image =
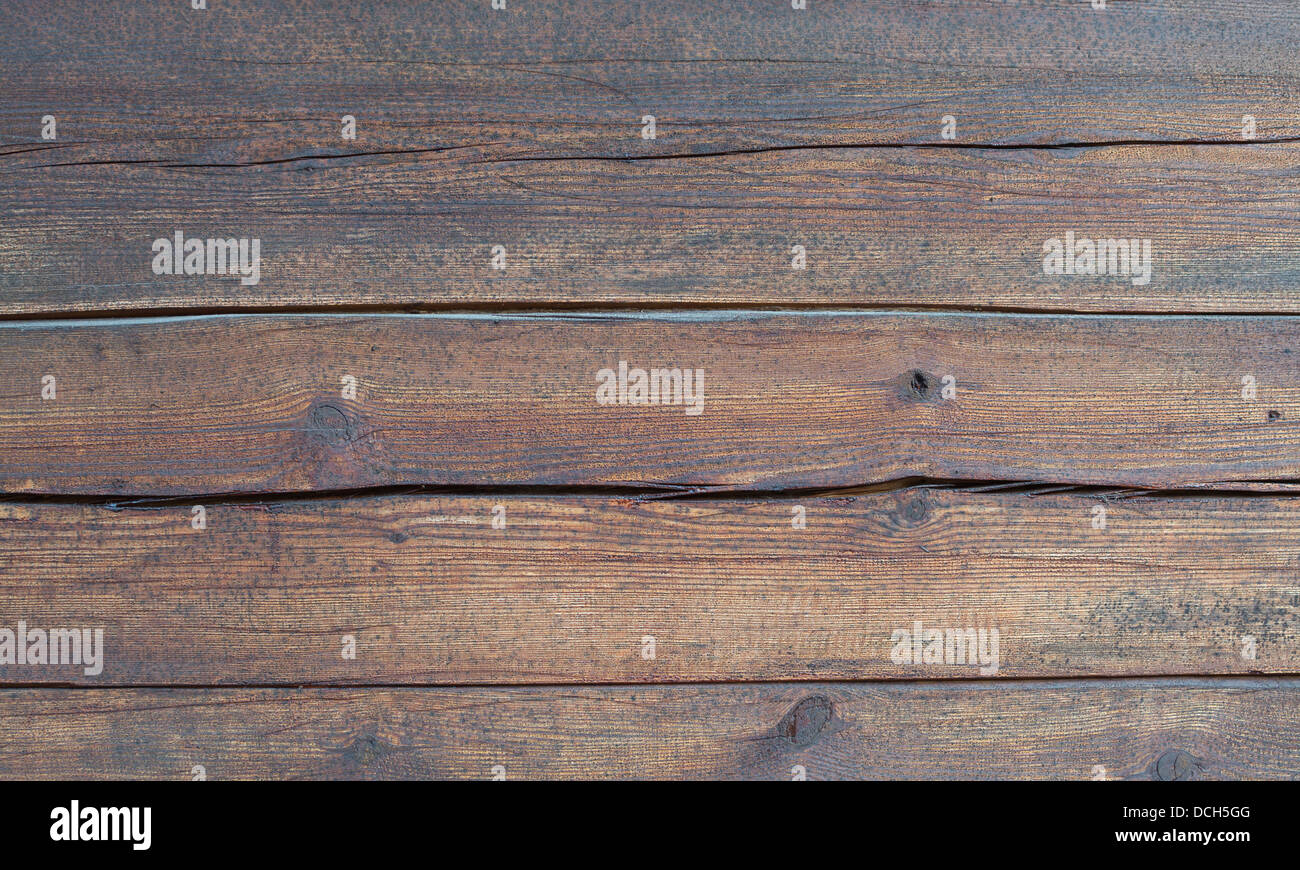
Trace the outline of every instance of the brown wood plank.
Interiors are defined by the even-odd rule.
[[[491,779],[498,764],[508,779],[583,778],[791,779],[800,765],[808,778],[1288,779],[1300,776],[1300,685],[1294,680],[1162,680],[952,684],[849,684],[561,688],[117,690],[0,690],[0,777],[33,779],[86,778],[190,779],[197,764],[210,779],[423,778]]]
[[[0,57],[6,64],[6,98],[1,106],[0,314],[243,307],[532,303],[914,304],[1103,311],[1300,311],[1295,250],[1297,153],[1297,82],[1300,11],[1288,2],[1123,2],[1099,12],[1083,2],[970,3],[820,2],[802,13],[777,0],[750,3],[530,1],[496,14],[486,3],[221,3],[219,7],[103,2],[91,18],[80,4],[17,2],[0,9]],[[179,230],[204,237],[261,239],[264,270],[256,286],[221,277],[154,275],[150,244]],[[1087,237],[1151,239],[1152,281],[1043,275],[1042,245],[1070,230]],[[911,144],[1026,146],[1128,141],[1237,143],[1015,151],[895,147]],[[1240,142],[1244,114],[1255,116],[1261,145]],[[339,117],[358,117],[358,139],[340,139]],[[641,139],[640,118],[655,113],[659,138]],[[40,140],[40,117],[58,119],[58,139]],[[940,139],[940,117],[958,118],[958,139]],[[792,245],[807,248],[808,270],[790,269]],[[505,272],[487,265],[496,244],[509,252]]]
[[[706,312],[639,315],[254,315],[2,324],[0,376],[8,397],[0,411],[0,486],[7,492],[117,495],[303,491],[398,485],[647,485],[778,489],[852,486],[916,476],[1160,487],[1265,486],[1299,479],[1300,326],[1289,318],[767,313]],[[702,414],[691,416],[687,403],[641,406],[598,404],[599,372],[628,367],[681,367],[703,372]],[[357,379],[356,399],[342,397],[346,377]],[[54,378],[56,399],[42,399],[46,376]],[[1243,378],[1254,378],[1255,399],[1243,398]],[[956,398],[943,398],[948,376]]]
[[[6,65],[7,98],[0,116],[0,132],[9,142],[40,145],[40,115],[54,113],[63,132],[40,160],[176,158],[228,163],[362,149],[405,149],[495,142],[513,155],[652,154],[871,142],[895,144],[940,142],[941,116],[955,116],[959,143],[1050,144],[1085,141],[1211,139],[1240,140],[1243,114],[1255,115],[1260,139],[1300,135],[1296,113],[1300,11],[1284,0],[1141,0],[1099,11],[1074,0],[907,2],[868,0],[818,2],[798,12],[785,0],[700,3],[689,0],[526,0],[494,12],[484,0],[430,3],[227,0],[197,13],[186,5],[103,0],[91,16],[81,3],[17,0],[0,11],[0,54]],[[355,148],[341,139],[339,118],[349,112],[359,119]],[[658,118],[656,140],[642,140],[639,119],[648,112]]]
[[[0,188],[0,313],[289,306],[678,303],[914,305],[1108,311],[1300,311],[1295,243],[1300,210],[1290,182],[1300,169],[1300,144],[1133,146],[1056,150],[838,149],[657,160],[500,160],[488,150],[366,156],[233,168],[112,164],[10,169]],[[188,238],[259,239],[257,284],[229,274],[154,274],[154,244],[181,232]],[[1044,274],[1044,245],[1070,233],[1080,238],[1149,241],[1149,267],[1131,267],[1136,274]],[[804,246],[806,269],[792,269],[795,245]],[[497,245],[505,250],[504,269],[490,263]]]
[[[0,629],[73,627],[104,632],[98,666],[0,663],[0,682],[135,685],[556,683],[1300,673],[1300,500],[1291,498],[1137,497],[1105,502],[1095,497],[917,489],[833,499],[661,501],[595,498],[403,497],[207,505],[201,530],[187,504],[130,510],[67,504],[0,504]],[[984,659],[929,663],[900,654],[895,631],[914,632],[915,621],[932,630],[985,630]],[[505,529],[490,525],[495,506],[504,507]],[[345,635],[356,639],[355,659],[342,655]],[[1105,510],[1105,529],[1093,528],[1098,506]],[[795,506],[802,509],[807,528],[795,528]],[[645,637],[654,637],[653,658],[646,658]]]

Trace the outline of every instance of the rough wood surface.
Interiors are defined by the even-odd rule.
[[[782,2],[529,2],[495,13],[487,3],[222,3],[202,12],[178,4],[100,3],[91,21],[81,5],[13,2],[0,11],[0,58],[6,62],[5,100],[0,101],[0,314],[292,307],[608,303],[927,305],[1104,311],[1300,311],[1296,250],[1297,99],[1300,10],[1282,2],[1118,2],[1103,12],[1080,2],[975,3],[821,2],[802,12]],[[258,285],[213,277],[159,277],[150,270],[150,242],[178,230],[207,237],[260,237],[265,267]],[[1150,238],[1152,281],[1043,275],[1042,244],[1070,230],[1091,238]],[[506,271],[491,270],[488,252],[499,243],[509,251]],[[807,248],[808,270],[790,269],[792,245]],[[356,140],[339,137],[344,113],[359,119]],[[42,141],[40,118],[58,119],[58,139]],[[1257,143],[1242,142],[1242,117],[1255,116]],[[642,115],[656,115],[657,139],[641,138]],[[957,140],[939,137],[944,115],[957,119]]]
[[[1168,680],[899,684],[856,684],[410,689],[0,690],[0,776],[191,779],[196,764],[211,778],[491,778],[498,764],[509,778],[685,778],[790,780],[798,764],[809,778],[1292,779],[1300,776],[1300,685],[1295,680]]]
[[[1300,113],[1300,8],[1288,0],[1114,0],[1102,11],[1081,0],[810,0],[804,11],[783,0],[511,0],[498,12],[485,0],[209,0],[209,4],[18,0],[0,5],[0,687],[0,778],[457,778],[686,778],[1136,778],[1300,778],[1300,318]],[[175,235],[259,241],[259,277],[154,274],[154,241]],[[702,408],[597,404],[598,371],[627,367],[702,370]],[[1044,244],[1067,235],[1151,242],[1151,275],[1044,275]],[[894,631],[925,628],[998,630],[998,668],[895,662]],[[103,671],[12,662],[7,636],[23,628],[103,628]]]
[[[12,168],[1,187],[0,314],[129,309],[199,310],[232,306],[298,307],[452,304],[861,304],[1111,311],[1300,311],[1295,243],[1300,211],[1291,181],[1300,170],[1300,144],[1129,147],[1060,150],[842,149],[640,161],[498,161],[481,149],[424,155],[378,155],[241,168],[117,165]],[[232,276],[154,275],[151,244],[178,231],[202,238],[258,238],[261,246],[261,279],[248,287]],[[1044,275],[1044,243],[1070,231],[1080,238],[1150,239],[1150,283],[1138,276]],[[807,269],[792,269],[794,245],[804,246]],[[505,269],[489,265],[495,245],[505,247]]]
[[[268,315],[0,324],[7,352],[0,360],[8,400],[0,410],[0,487],[9,492],[122,495],[318,490],[391,485],[644,485],[783,488],[851,486],[915,476],[1165,487],[1270,485],[1300,478],[1300,324],[1286,317],[1199,318],[894,314],[764,314],[712,313],[655,315],[363,316]],[[598,372],[623,360],[632,368],[670,366],[704,370],[703,412],[693,417],[684,405],[598,405]],[[357,399],[342,399],[342,378],[357,378]],[[41,399],[44,376],[55,377],[56,399]],[[1256,399],[1242,399],[1245,377],[1255,378]],[[944,399],[944,378],[951,376],[956,398]]]
[[[1260,138],[1300,135],[1295,109],[1300,9],[1278,0],[1120,0],[1103,12],[1075,0],[904,2],[877,0],[813,2],[807,11],[791,10],[788,0],[744,0],[722,3],[673,0],[520,0],[494,12],[486,0],[449,0],[437,3],[223,0],[200,12],[187,5],[102,0],[91,15],[82,4],[18,0],[0,9],[0,53],[10,65],[1,132],[12,142],[36,142],[42,112],[65,116],[67,130],[47,159],[195,157],[215,162],[356,150],[341,141],[338,118],[347,112],[359,118],[356,148],[445,147],[492,141],[510,155],[648,154],[869,142],[899,144],[939,142],[942,115],[958,118],[958,142],[1035,145],[1118,140],[1240,139],[1242,114],[1254,114]],[[651,143],[639,137],[640,117],[655,114],[660,135]]]
[[[430,155],[377,155],[233,168],[111,164],[11,169],[1,190],[0,313],[259,307],[401,306],[407,304],[727,303],[1035,308],[1100,311],[1300,311],[1295,243],[1300,214],[1291,181],[1300,170],[1300,143],[1247,146],[1126,146],[1053,151],[991,151],[926,148],[782,152],[650,161],[592,160],[500,162],[481,148]],[[150,244],[179,230],[195,238],[260,238],[261,280],[248,287],[232,276],[156,276]],[[1150,282],[1133,277],[1044,274],[1044,243],[1070,232],[1081,238],[1150,239]],[[506,247],[506,269],[491,268],[491,249]],[[807,269],[792,269],[795,244],[805,247]]]
[[[0,504],[0,627],[102,627],[104,634],[103,672],[89,676],[81,666],[0,668],[3,682],[142,685],[534,683],[1277,673],[1300,673],[1300,499],[1132,497],[1109,502],[1086,496],[916,489],[835,499],[663,501],[593,498],[407,497],[208,505],[202,531],[184,504],[113,512],[101,506]],[[915,620],[929,628],[998,630],[995,666],[894,661],[894,631],[913,631]],[[345,635],[356,638],[356,659],[341,655]],[[505,529],[490,526],[496,505],[505,506]],[[645,636],[655,638],[654,659],[642,656]],[[1106,529],[1093,528],[1098,505],[1106,510]],[[802,508],[807,528],[795,529],[793,505]]]

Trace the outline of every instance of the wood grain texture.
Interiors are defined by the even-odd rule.
[[[0,628],[103,628],[103,667],[0,665],[0,778],[189,779],[196,764],[212,779],[441,778],[641,778],[789,779],[798,765],[812,778],[1300,778],[1300,285],[1300,7],[1283,0],[1132,0],[1094,11],[1084,0],[814,0],[801,12],[784,0],[512,0],[499,12],[486,1],[217,0],[208,5],[14,0],[0,12]],[[260,277],[155,275],[152,242],[175,234],[260,240]],[[1151,277],[1044,275],[1044,242],[1065,236],[1151,240]],[[599,369],[701,370],[703,407],[599,405]],[[896,662],[894,631],[997,629],[997,667]],[[340,137],[341,116],[356,116],[356,140]]]
[[[776,0],[741,3],[534,2],[494,13],[486,3],[225,3],[201,13],[179,4],[103,4],[102,18],[87,22],[84,7],[61,3],[13,3],[0,12],[0,47],[9,98],[0,105],[0,237],[0,315],[163,309],[597,303],[944,305],[1092,311],[1300,311],[1296,191],[1296,113],[1300,12],[1287,2],[1140,2],[1094,11],[1082,2],[821,3],[801,13]],[[150,271],[150,242],[178,230],[207,237],[260,237],[265,269],[257,286],[215,277],[159,277]],[[1152,282],[1043,275],[1042,243],[1071,229],[1085,237],[1152,239]],[[1160,142],[1051,150],[975,150],[968,147]],[[1243,115],[1255,115],[1262,145],[1239,142]],[[939,118],[951,113],[960,123],[956,143],[939,138]],[[489,269],[489,250],[499,243],[510,251],[505,272]],[[59,118],[59,140],[39,140],[42,115]],[[338,137],[343,113],[360,119],[357,141]],[[808,271],[790,269],[792,245],[809,250]],[[641,139],[640,118],[655,114],[659,138]]]
[[[962,684],[861,684],[475,689],[3,690],[0,700],[0,777],[190,779],[193,766],[202,764],[210,779],[491,778],[493,765],[505,766],[507,778],[678,778],[789,780],[794,765],[803,765],[809,779],[874,778],[999,778],[1092,779],[1099,764],[1111,779],[1282,779],[1300,777],[1300,684],[1293,680],[1137,680]]]
[[[1259,317],[1198,318],[894,314],[802,314],[711,312],[692,315],[263,315],[3,324],[0,375],[10,398],[0,410],[0,487],[11,492],[115,495],[301,491],[399,485],[631,485],[779,489],[853,486],[914,476],[1161,487],[1267,487],[1299,478],[1300,328],[1292,319]],[[704,411],[691,417],[683,404],[636,407],[597,404],[598,371],[622,360],[631,367],[678,366],[704,370]],[[57,400],[41,400],[42,377],[56,377]],[[341,378],[358,381],[357,399],[341,399]],[[1242,377],[1256,378],[1257,400],[1242,399]],[[942,398],[945,376],[955,377],[956,399]]]
[[[1095,497],[916,489],[835,499],[664,501],[592,498],[398,497],[206,506],[206,530],[194,530],[188,505],[112,511],[100,506],[0,503],[0,627],[100,627],[104,633],[103,672],[88,676],[82,666],[0,666],[0,682],[126,685],[580,683],[749,680],[980,678],[979,665],[894,661],[894,632],[899,629],[997,629],[996,667],[983,677],[1300,673],[1300,499],[1136,497],[1105,503]],[[356,659],[340,655],[345,634],[357,638]],[[805,509],[807,528],[792,529],[793,504]],[[1093,529],[1093,508],[1105,504],[1107,528]],[[505,507],[506,529],[489,525],[495,505]],[[642,638],[655,637],[655,658],[642,657]],[[1244,658],[1242,637],[1253,637],[1254,659]]]
[[[159,308],[178,311],[234,306],[431,305],[644,303],[928,305],[1110,311],[1300,311],[1299,205],[1300,144],[1133,146],[1041,151],[938,149],[840,149],[659,160],[497,161],[480,149],[425,155],[380,155],[232,168],[110,164],[9,170],[0,189],[0,314]],[[259,238],[261,246],[261,280],[245,287],[236,276],[154,275],[151,244],[178,231],[201,238]],[[1069,231],[1080,237],[1150,239],[1150,283],[1136,286],[1129,276],[1044,275],[1044,243]],[[807,250],[807,269],[790,268],[796,243]],[[489,265],[494,245],[506,248],[506,269]]]
[[[494,143],[511,156],[672,153],[871,142],[890,144],[939,143],[941,115],[959,118],[959,142],[1034,145],[1117,140],[1240,139],[1242,114],[1255,114],[1261,139],[1300,135],[1293,104],[1300,87],[1294,47],[1300,40],[1300,10],[1279,0],[1146,0],[1117,3],[1102,13],[1074,0],[903,2],[868,0],[817,2],[801,13],[782,0],[700,3],[687,0],[526,0],[494,12],[486,0],[451,0],[437,3],[226,0],[206,11],[117,0],[99,3],[93,16],[77,3],[17,0],[0,12],[0,54],[10,67],[0,130],[11,142],[37,144],[40,114],[62,115],[65,133],[46,159],[188,158],[225,162],[343,151],[337,119],[348,112],[360,119],[357,146],[387,149]],[[640,117],[647,112],[659,118],[659,138],[648,143],[639,137]]]

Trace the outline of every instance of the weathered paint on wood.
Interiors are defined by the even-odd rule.
[[[82,666],[0,666],[2,682],[146,685],[528,683],[1280,673],[1300,672],[1300,500],[1290,498],[1132,497],[1115,501],[1083,496],[914,489],[836,499],[661,501],[598,498],[402,497],[206,505],[202,530],[186,504],[122,510],[67,504],[0,504],[0,627],[96,626],[104,630],[102,672],[87,676]],[[913,631],[916,620],[927,628],[997,630],[992,659],[933,664],[895,658],[895,630]],[[356,659],[342,657],[343,637],[356,638]],[[504,508],[505,529],[491,526],[496,506]],[[654,638],[654,658],[643,655],[646,636]]]
[[[11,493],[170,494],[322,490],[390,485],[654,485],[777,489],[850,486],[917,476],[1165,487],[1270,485],[1300,478],[1300,324],[1285,317],[1200,318],[896,314],[773,314],[712,312],[693,315],[326,316],[270,315],[0,324],[0,379],[10,396],[0,411],[0,487]],[[704,371],[703,412],[692,417],[685,404],[640,407],[597,404],[598,372],[622,362],[632,367],[686,367]],[[357,380],[357,399],[344,399],[341,384],[349,375]],[[57,399],[41,399],[46,374],[57,382]],[[1243,398],[1243,378],[1255,378],[1255,400]],[[944,399],[945,377],[957,393]]]
[[[210,779],[425,778],[491,779],[499,765],[508,779],[575,778],[681,778],[791,780],[800,765],[808,778],[1289,779],[1300,777],[1300,682],[1245,679],[896,684],[783,684],[620,687],[455,688],[439,689],[2,690],[0,702],[0,777],[191,779],[198,764]]]

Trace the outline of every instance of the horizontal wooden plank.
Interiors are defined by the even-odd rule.
[[[1106,503],[1093,496],[917,489],[833,499],[661,501],[598,498],[410,497],[207,505],[198,530],[189,505],[113,512],[101,506],[0,503],[0,630],[71,628],[102,632],[101,654],[20,665],[0,647],[0,682],[140,685],[565,683],[877,678],[884,679],[1199,674],[1300,674],[1300,500],[1289,498],[1130,498]],[[977,646],[938,660],[915,655],[916,624],[945,633],[976,629]],[[355,657],[344,657],[345,637],[355,640]],[[506,527],[491,526],[498,505]]]
[[[418,148],[493,142],[511,155],[617,153],[632,155],[861,142],[941,142],[941,117],[957,118],[957,142],[1037,144],[1124,139],[1241,139],[1242,115],[1254,115],[1259,137],[1300,136],[1296,113],[1300,11],[1284,0],[1144,0],[1095,11],[1075,0],[907,2],[818,2],[799,12],[785,0],[701,3],[690,0],[527,0],[496,12],[483,0],[431,3],[226,0],[205,11],[122,0],[102,1],[92,17],[77,3],[21,0],[0,9],[0,55],[8,71],[0,132],[9,142],[42,145],[40,117],[51,112],[59,119],[58,147],[41,153],[42,160],[186,158],[215,162],[274,159],[327,150]],[[357,117],[357,139],[342,140],[340,116]],[[657,116],[655,140],[639,135],[644,113]]]
[[[782,2],[526,2],[495,13],[486,2],[280,3],[225,1],[209,10],[105,1],[92,19],[77,4],[17,2],[0,11],[0,58],[6,63],[6,99],[0,107],[0,315],[78,311],[290,306],[678,302],[997,306],[1053,310],[1298,312],[1295,177],[1300,129],[1296,113],[1300,10],[1281,0],[1117,3],[1102,12],[1080,2],[819,3],[801,12]],[[151,242],[180,231],[205,238],[260,238],[264,268],[256,285],[228,277],[154,275]],[[1071,230],[1084,237],[1151,239],[1151,282],[1043,274],[1042,244]],[[897,148],[908,143],[969,146],[1208,140],[1237,144],[1110,147],[1040,151]],[[1258,145],[1241,143],[1243,115],[1256,117]],[[358,118],[357,139],[340,138],[342,114]],[[939,138],[944,115],[957,118],[957,140]],[[508,249],[505,271],[488,266],[494,245]],[[57,118],[57,139],[39,138],[44,115]],[[641,138],[642,115],[656,115],[657,138]],[[791,269],[793,245],[807,249],[807,270]]]
[[[1155,681],[958,684],[849,684],[558,688],[117,690],[0,690],[0,775],[7,779],[192,779],[198,765],[209,779],[425,778],[506,779],[583,778],[792,779],[800,766],[808,778],[1293,779],[1300,775],[1300,685],[1295,681]]]
[[[836,149],[657,160],[518,160],[502,162],[480,147],[432,154],[379,154],[235,168],[121,164],[10,168],[0,189],[0,314],[106,310],[197,310],[235,306],[431,305],[644,303],[928,305],[1094,311],[1300,311],[1300,264],[1294,246],[1300,211],[1290,183],[1300,169],[1300,144],[1137,146],[1052,150]],[[155,274],[156,240],[172,241],[178,232],[187,238],[258,239],[258,273]],[[1044,261],[1053,239],[1064,247],[1069,232],[1075,240],[1125,239],[1146,253],[1091,276]],[[794,246],[803,246],[805,268],[794,269]]]
[[[0,377],[8,399],[0,409],[0,486],[5,492],[109,495],[303,491],[398,485],[647,485],[778,489],[853,486],[915,476],[1159,487],[1262,486],[1300,479],[1300,353],[1300,323],[1290,318],[738,313],[616,315],[574,313],[563,315],[262,315],[0,324]],[[694,372],[692,387],[655,405],[614,404],[620,361],[632,370],[677,367]]]

